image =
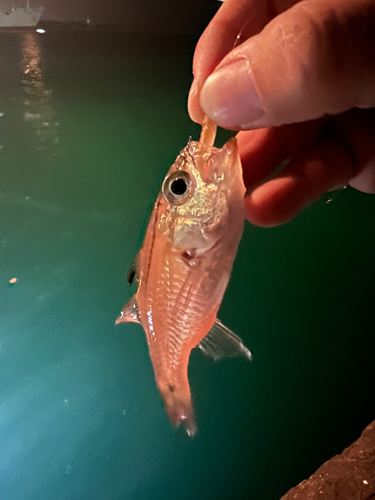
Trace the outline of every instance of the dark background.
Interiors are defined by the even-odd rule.
[[[121,26],[131,31],[177,33],[196,33],[202,31],[214,13],[222,3],[215,0],[101,0],[42,0],[45,9],[42,19],[44,21],[83,21],[90,17],[91,23],[108,25],[109,24]],[[9,10],[12,4],[11,0],[2,0],[0,5],[3,10]],[[16,0],[15,5],[25,6],[24,0]],[[30,5],[35,6],[41,5],[37,0],[31,0]]]

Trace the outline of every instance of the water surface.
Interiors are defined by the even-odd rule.
[[[307,210],[293,222],[279,228],[261,229],[247,225],[231,281],[220,312],[220,319],[242,337],[255,356],[251,365],[239,359],[214,363],[197,352],[192,355],[189,371],[200,433],[192,440],[168,424],[156,389],[142,330],[137,325],[113,326],[118,310],[131,294],[125,279],[127,269],[139,247],[142,229],[166,170],[190,135],[198,137],[198,127],[188,120],[186,104],[194,39],[184,36],[128,36],[120,32],[48,31],[43,37],[32,31],[1,33],[0,149],[0,498],[7,500],[49,500],[238,499],[277,500],[285,491],[312,473],[321,463],[347,446],[375,416],[374,347],[375,198],[348,189],[328,206],[322,201]],[[7,284],[15,276],[16,286]]]

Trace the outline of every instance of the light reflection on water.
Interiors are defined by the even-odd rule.
[[[22,33],[21,47],[22,53],[22,60],[20,66],[22,73],[21,82],[25,98],[24,102],[25,110],[23,114],[23,118],[26,122],[30,123],[35,132],[37,139],[36,147],[40,151],[52,150],[56,153],[56,146],[60,143],[59,130],[59,123],[56,119],[52,101],[52,89],[46,88],[43,66],[42,55],[42,49],[40,43],[39,36],[31,32]]]

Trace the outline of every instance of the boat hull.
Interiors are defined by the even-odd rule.
[[[32,27],[37,25],[42,15],[43,11],[43,7],[37,7],[33,8],[18,8],[9,13],[0,12],[0,28]]]

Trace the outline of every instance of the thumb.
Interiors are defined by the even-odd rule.
[[[329,114],[337,114],[354,107],[365,108],[375,107],[375,0],[307,0],[299,3],[275,18],[257,35],[252,37],[226,56],[207,80],[201,90],[200,103],[205,113],[222,127],[236,129],[247,129],[273,126],[310,120]]]

